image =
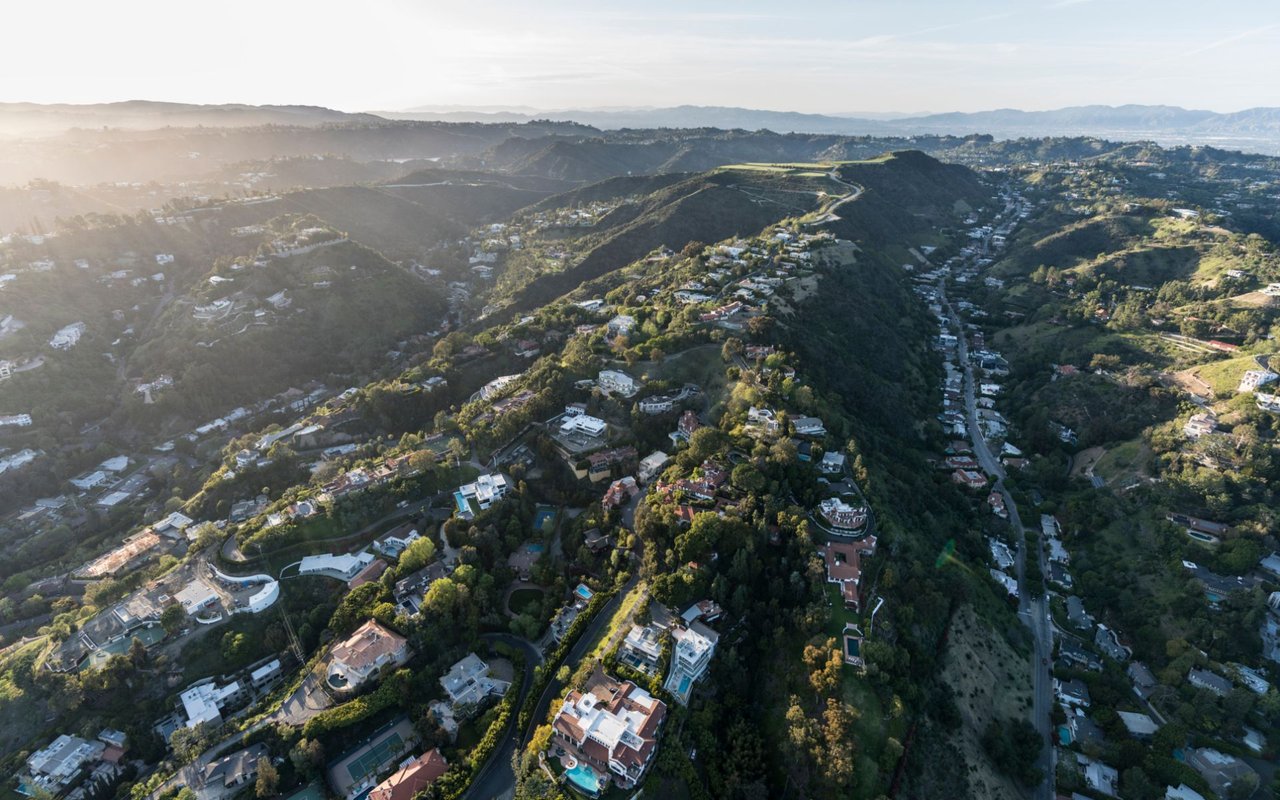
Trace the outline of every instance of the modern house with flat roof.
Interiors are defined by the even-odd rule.
[[[676,627],[672,629],[673,647],[669,672],[663,687],[682,705],[687,705],[693,685],[705,674],[718,642],[719,634],[699,622],[694,622],[688,628]]]
[[[458,511],[462,511],[462,505],[473,502],[482,510],[488,509],[492,504],[505,497],[510,489],[510,484],[504,475],[499,473],[480,475],[475,482],[460,486],[456,495],[460,499]]]
[[[186,718],[185,727],[193,728],[206,723],[217,725],[222,723],[222,709],[245,698],[245,690],[237,680],[223,686],[218,686],[212,679],[205,682],[191,687],[181,693],[180,698]]]
[[[510,686],[508,682],[490,677],[488,665],[474,653],[470,653],[453,665],[447,673],[439,679],[447,694],[454,709],[475,706],[491,695],[503,695]]]
[[[107,746],[102,742],[92,742],[63,733],[47,746],[30,755],[26,762],[26,783],[30,788],[44,791],[56,796],[76,780],[85,766],[99,760]]]

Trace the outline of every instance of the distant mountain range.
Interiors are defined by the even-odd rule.
[[[1060,136],[1092,136],[1122,141],[1151,140],[1164,144],[1205,144],[1280,154],[1280,108],[1262,107],[1227,113],[1159,105],[1081,106],[1042,111],[1008,109],[911,115],[873,112],[821,114],[715,106],[541,110],[525,107],[424,107],[400,111],[349,113],[317,106],[220,104],[206,105],[142,101],[90,105],[0,103],[0,133],[23,136],[53,134],[75,128],[149,129],[167,127],[217,127],[357,125],[395,121],[466,122],[518,124],[534,120],[569,122],[602,130],[662,128],[768,130],[784,133],[885,136],[988,134],[1000,139]]]
[[[540,111],[518,110],[413,109],[402,112],[375,112],[380,116],[395,119],[510,122],[544,119],[571,121],[604,129],[673,127],[680,128],[706,127],[849,135],[986,134],[1006,138],[1085,135],[1124,140],[1149,139],[1165,143],[1195,143],[1242,147],[1264,145],[1271,153],[1280,148],[1280,108],[1263,107],[1228,113],[1185,109],[1173,106],[1130,105],[1116,106],[1091,105],[1041,111],[1005,109],[977,112],[959,112],[904,116],[888,114],[814,114],[713,106],[680,106],[665,108]]]
[[[12,135],[41,135],[58,133],[75,128],[99,128],[152,129],[166,127],[245,127],[267,125],[311,126],[339,122],[377,122],[380,118],[367,114],[352,114],[317,106],[224,104],[203,105],[135,100],[113,103],[77,105],[73,104],[0,103],[0,133]]]

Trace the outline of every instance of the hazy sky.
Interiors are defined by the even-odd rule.
[[[401,0],[223,0],[217,3],[185,3],[172,0],[39,0],[5,8],[6,37],[0,52],[0,101],[79,102],[149,99],[195,102],[306,103],[351,110],[396,109],[419,105],[519,105],[546,108],[695,104],[822,112],[975,110],[1000,107],[1039,109],[1087,103],[1161,103],[1225,111],[1263,105],[1280,106],[1280,3],[1275,0],[875,0],[697,2],[693,0],[552,0],[437,2]]]

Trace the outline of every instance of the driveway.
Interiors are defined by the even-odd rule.
[[[320,685],[321,678],[314,670],[305,677],[297,690],[283,701],[280,709],[271,717],[272,721],[281,722],[300,727],[308,720],[333,705],[333,701]]]

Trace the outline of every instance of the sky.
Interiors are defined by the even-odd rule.
[[[395,0],[222,0],[216,4],[148,0],[41,0],[6,7],[6,42],[0,50],[0,101],[91,103],[138,99],[202,103],[311,104],[352,111],[458,106],[567,108],[715,105],[825,113],[970,111],[1010,107],[1034,110],[1086,104],[1164,104],[1223,111],[1280,104],[1280,4],[1272,0],[929,0],[790,0],[786,2],[669,0],[469,0],[462,2]]]

